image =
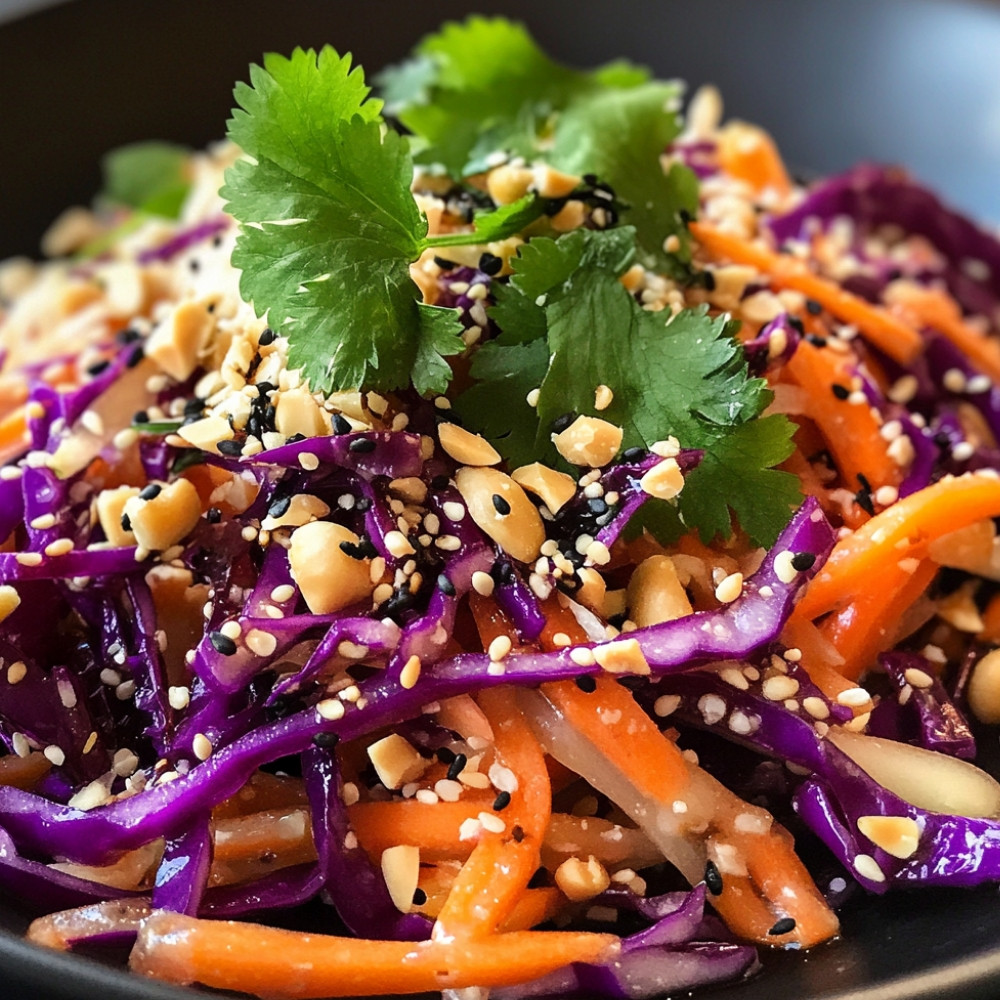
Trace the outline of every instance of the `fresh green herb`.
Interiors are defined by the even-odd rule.
[[[101,198],[109,202],[130,207],[148,215],[177,218],[190,186],[188,167],[190,152],[186,147],[156,141],[130,144],[111,151],[101,160],[104,183]]]
[[[539,48],[523,26],[500,18],[472,17],[460,24],[451,23],[419,43],[416,58],[380,76],[391,113],[418,138],[418,162],[443,165],[453,177],[464,177],[484,170],[498,153],[546,161],[567,172],[595,174],[629,204],[626,220],[636,227],[643,262],[678,274],[687,259],[687,232],[681,221],[682,209],[693,214],[697,207],[697,182],[690,170],[676,163],[665,174],[659,157],[681,129],[677,113],[681,90],[677,83],[650,81],[648,70],[620,61],[583,73],[553,62]],[[678,236],[680,255],[664,251],[664,241],[672,235]]]
[[[175,432],[183,426],[183,421],[179,420],[173,420],[171,421],[155,421],[137,422],[133,421],[131,428],[141,432],[155,435],[164,434],[170,434]]]
[[[771,468],[789,454],[792,426],[784,417],[759,417],[771,397],[762,379],[750,378],[733,322],[708,316],[704,310],[685,310],[676,316],[642,309],[618,280],[635,257],[633,231],[623,228],[606,232],[578,231],[555,240],[536,238],[523,249],[507,291],[493,314],[494,321],[515,318],[521,325],[480,349],[471,372],[481,381],[455,402],[466,425],[483,432],[514,465],[536,458],[557,461],[550,439],[552,421],[567,411],[598,415],[624,427],[623,447],[648,446],[672,433],[687,448],[704,448],[702,464],[690,474],[679,504],[680,518],[707,538],[731,533],[730,507],[753,540],[766,544],[776,536],[799,497],[796,478]],[[595,408],[595,388],[604,383],[614,392],[612,405],[599,413]],[[535,409],[521,402],[532,388],[540,389]],[[673,529],[660,522],[660,532],[678,533],[682,522],[672,517]],[[500,426],[497,414],[503,413],[510,426]],[[522,343],[526,329],[538,338]]]
[[[327,47],[319,53],[297,49],[290,58],[268,54],[262,67],[251,67],[251,85],[239,84],[229,135],[249,155],[228,169],[222,193],[230,213],[243,224],[232,261],[241,271],[241,294],[289,338],[291,364],[301,368],[314,389],[401,388],[413,383],[419,393],[443,392],[452,374],[444,358],[464,349],[454,312],[421,304],[408,268],[426,248],[504,238],[543,213],[535,197],[480,217],[482,227],[455,237],[427,237],[427,223],[410,193],[413,166],[406,139],[384,126],[380,100],[371,98],[361,68],[352,68],[350,59]]]

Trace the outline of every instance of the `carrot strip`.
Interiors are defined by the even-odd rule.
[[[889,647],[895,639],[899,621],[904,613],[927,589],[939,569],[930,559],[919,561],[915,568],[907,572],[900,568],[898,563],[888,565],[878,580],[878,586],[867,588],[850,604],[826,618],[819,627],[821,633],[837,650],[845,661],[841,671],[845,678],[856,680],[869,668],[875,665],[877,654]]]
[[[19,456],[29,445],[26,410],[24,406],[20,406],[0,420],[0,464],[4,463]]]
[[[10,786],[25,790],[31,790],[51,768],[51,762],[40,752],[33,752],[23,758],[15,754],[8,754],[0,759],[0,786]]]
[[[433,861],[467,857],[474,846],[471,841],[461,841],[459,831],[463,822],[478,815],[492,800],[472,795],[467,791],[457,803],[442,801],[433,804],[423,803],[414,799],[357,803],[347,808],[350,824],[364,850],[377,862],[386,848],[398,845],[420,846],[422,860]]]
[[[473,940],[409,942],[363,940],[302,933],[247,923],[202,920],[162,911],[145,920],[129,962],[136,973],[180,984],[197,982],[215,989],[234,990],[290,1000],[339,996],[365,996],[410,993],[477,986],[486,988],[513,985],[534,979],[576,962],[601,963],[613,960],[621,948],[617,936],[579,932],[513,932]]]
[[[980,636],[984,640],[994,643],[1000,643],[1000,594],[996,594],[989,602],[983,612],[982,617],[984,626]]]
[[[958,304],[941,289],[921,287],[912,282],[895,282],[886,289],[885,299],[901,309],[905,315],[912,316],[917,325],[925,325],[931,327],[952,342],[979,370],[988,375],[995,382],[1000,381],[1000,343],[994,338],[986,335],[964,321]]]
[[[776,145],[770,135],[759,127],[743,122],[730,121],[719,133],[718,155],[721,170],[732,177],[745,181],[757,193],[770,189],[782,196],[789,194],[793,186]]]
[[[775,287],[796,290],[813,299],[842,321],[856,325],[867,340],[901,363],[909,362],[920,353],[924,344],[919,333],[884,309],[873,305],[846,291],[834,282],[811,272],[803,261],[791,256],[774,252],[760,245],[721,231],[704,222],[693,222],[688,226],[692,234],[710,256],[756,267]]]
[[[808,414],[817,426],[840,472],[844,485],[855,491],[866,479],[873,489],[886,485],[897,486],[901,479],[901,467],[889,456],[888,443],[879,433],[880,423],[869,404],[848,401],[852,379],[853,355],[846,355],[802,341],[785,366],[785,370],[798,385],[809,391]],[[832,390],[837,386],[841,387],[841,399]]]
[[[898,501],[875,516],[851,534],[838,542],[823,568],[809,584],[796,609],[796,615],[810,619],[840,609],[853,602],[883,576],[888,566],[910,558],[922,559],[930,541],[983,519],[1000,515],[1000,478],[994,473],[979,472],[943,479]]]
[[[563,909],[567,902],[566,897],[557,889],[552,886],[526,890],[500,928],[504,932],[528,930],[552,919]]]
[[[585,693],[570,681],[543,684],[542,692],[570,724],[642,794],[673,809],[674,802],[685,802],[691,827],[707,823],[707,830],[695,835],[708,853],[732,858],[736,879],[724,878],[721,894],[712,898],[712,903],[734,933],[759,943],[776,943],[771,929],[780,917],[792,916],[796,926],[781,943],[792,940],[807,948],[837,934],[838,922],[795,853],[791,836],[764,811],[748,805],[701,769],[687,761],[677,747],[665,737],[627,691],[608,676],[600,676],[594,693]],[[700,880],[702,873],[689,864],[683,873],[692,882]],[[745,866],[755,891],[739,879],[739,866]],[[760,904],[748,901],[752,895]]]
[[[215,862],[229,862],[257,858],[270,851],[277,853],[286,852],[292,849],[311,849],[315,858],[309,810],[304,808],[280,808],[219,820],[215,824],[213,858]]]
[[[457,937],[477,937],[495,932],[510,916],[540,863],[540,851],[551,809],[551,791],[542,751],[534,735],[518,710],[515,691],[509,687],[483,691],[478,700],[495,733],[495,762],[509,770],[516,778],[517,788],[510,793],[510,803],[502,812],[490,812],[504,822],[504,829],[497,833],[484,828],[468,860],[457,877],[432,933],[435,941]]]

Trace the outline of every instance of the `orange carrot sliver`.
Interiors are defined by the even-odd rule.
[[[617,936],[579,932],[521,931],[475,939],[441,942],[407,942],[364,940],[302,933],[247,923],[202,920],[162,911],[145,921],[130,959],[134,972],[179,984],[198,983],[215,989],[234,990],[290,1000],[339,996],[386,995],[478,986],[486,988],[514,985],[534,979],[575,962],[600,963],[613,959],[621,947]]]
[[[1000,515],[1000,476],[979,472],[943,479],[898,501],[872,518],[854,532],[837,543],[823,568],[809,584],[796,609],[796,614],[811,619],[846,606],[856,600],[867,587],[880,586],[879,580],[888,565],[910,558],[922,558],[929,543],[935,539],[980,520]]]
[[[873,305],[843,289],[834,282],[811,272],[802,260],[778,253],[702,222],[692,222],[689,227],[692,234],[710,256],[754,267],[770,280],[774,286],[798,291],[817,302],[843,322],[855,324],[867,340],[900,363],[911,361],[924,347],[919,333],[884,309]]]
[[[462,823],[488,808],[491,800],[472,794],[467,790],[458,802],[423,803],[415,799],[357,803],[347,808],[350,824],[364,850],[377,862],[386,848],[398,845],[420,846],[422,860],[436,861],[467,857],[474,845],[471,841],[461,841],[459,832]]]
[[[724,173],[748,183],[755,192],[762,192],[769,189],[783,196],[791,191],[792,183],[776,145],[770,135],[759,127],[742,122],[729,122],[719,133],[719,166]]]

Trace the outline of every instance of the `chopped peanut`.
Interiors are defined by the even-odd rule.
[[[360,538],[345,527],[330,521],[314,521],[296,528],[292,534],[288,554],[292,577],[301,589],[304,600],[313,614],[328,614],[370,597],[374,588],[370,573],[370,559],[354,557],[343,550],[342,545],[358,546]]]

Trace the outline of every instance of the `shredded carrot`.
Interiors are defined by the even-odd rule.
[[[551,809],[551,791],[542,751],[530,728],[518,711],[515,690],[508,688],[483,691],[479,701],[495,732],[495,764],[507,769],[516,781],[516,789],[509,793],[509,803],[506,809],[489,811],[504,825],[501,831],[483,830],[467,862],[463,867],[439,916],[433,934],[436,940],[493,933],[509,918],[540,864],[540,851]]]
[[[825,347],[818,347],[803,340],[785,366],[785,370],[796,383],[809,392],[807,404],[809,416],[820,430],[825,444],[835,461],[843,483],[849,490],[856,491],[867,481],[873,490],[886,485],[897,486],[901,479],[900,466],[889,456],[888,443],[879,433],[880,421],[867,402],[855,402],[851,399],[854,358]],[[840,396],[833,391],[837,386]]]
[[[1000,515],[1000,476],[980,472],[945,478],[900,500],[872,518],[857,530],[838,542],[824,566],[807,587],[796,609],[797,615],[811,619],[842,608],[855,601],[867,589],[877,586],[888,565],[908,559],[922,559],[931,540],[983,519]]]
[[[791,192],[792,183],[776,145],[770,135],[760,127],[740,121],[729,121],[719,134],[718,151],[720,169],[732,177],[745,181],[756,192],[772,191],[784,197]]]
[[[18,457],[27,447],[29,443],[26,410],[24,406],[20,406],[7,415],[0,419],[0,465]]]
[[[216,989],[240,991],[275,998],[302,1000],[320,997],[390,995],[477,986],[485,988],[515,985],[547,974],[572,963],[601,963],[613,959],[621,947],[617,936],[582,932],[524,931],[446,942],[407,942],[364,940],[296,932],[248,923],[202,920],[162,911],[145,920],[130,959],[131,968],[140,974],[180,984],[197,983]]]
[[[756,811],[695,765],[688,762],[677,747],[664,736],[627,691],[608,676],[600,676],[595,691],[587,694],[571,681],[543,684],[542,691],[575,730],[579,732],[641,792],[661,803],[690,802],[711,803],[712,816],[692,815],[692,823],[709,822],[707,849],[716,843],[728,851],[733,849],[750,876],[759,904],[748,903],[749,883],[724,878],[721,894],[711,899],[713,905],[736,935],[761,943],[776,943],[770,931],[779,918],[790,915],[797,923],[788,938],[807,948],[837,934],[838,922],[795,853],[790,835],[761,810]],[[737,817],[752,815],[759,818],[760,829],[748,834]],[[683,872],[693,882],[701,879],[703,872]]]
[[[25,790],[31,790],[51,768],[51,762],[40,752],[32,752],[26,757],[21,757],[16,754],[8,754],[0,759],[0,786],[9,786]]]
[[[911,282],[894,282],[886,290],[886,300],[892,303],[906,316],[914,321],[915,325],[924,325],[932,328],[948,339],[982,372],[988,375],[995,382],[1000,382],[1000,343],[964,321],[957,303],[941,289],[923,287]]]
[[[938,566],[928,559],[915,561],[916,566],[908,571],[901,569],[898,562],[888,564],[879,577],[878,585],[864,589],[853,602],[826,618],[820,625],[820,632],[845,660],[840,670],[845,678],[856,680],[868,669],[875,666],[877,654],[888,648],[898,636],[899,622],[906,611],[927,589],[937,572]]]
[[[901,364],[910,361],[922,351],[923,343],[920,333],[884,309],[873,305],[843,289],[835,282],[811,272],[805,263],[795,257],[774,252],[761,245],[721,231],[708,223],[692,222],[689,227],[693,236],[710,256],[754,267],[776,287],[795,290],[818,302],[841,321],[856,325],[867,340]]]
[[[991,598],[982,614],[983,624],[983,629],[980,635],[986,641],[994,643],[1000,643],[1000,593]]]

